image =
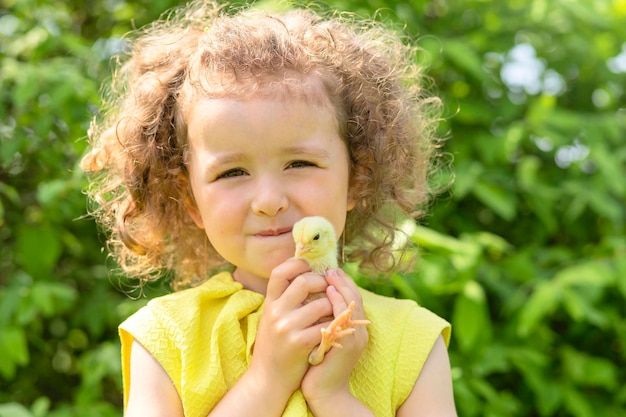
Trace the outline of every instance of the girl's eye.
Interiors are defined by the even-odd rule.
[[[316,166],[316,164],[312,162],[308,161],[301,160],[297,160],[297,161],[290,162],[288,166],[290,168],[299,168]]]
[[[246,175],[246,173],[243,169],[239,168],[233,168],[235,169],[230,169],[220,174],[215,179],[231,178]]]

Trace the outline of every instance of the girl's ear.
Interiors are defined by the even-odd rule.
[[[193,200],[192,198],[188,198],[188,199],[184,201],[185,205],[185,208],[187,212],[198,228],[203,229],[204,229],[204,227],[201,216],[195,204],[196,203],[192,201],[188,204],[187,200]]]
[[[353,171],[349,180],[347,195],[347,212],[353,210],[356,206],[357,202],[357,198],[356,196],[360,194],[359,191],[359,184],[357,184],[357,175]],[[354,167],[355,171],[359,168],[355,168]]]
[[[356,205],[356,199],[352,197],[351,193],[349,193],[348,196],[347,203],[347,207],[346,211],[350,211],[353,210]]]
[[[181,198],[185,209],[188,214],[199,229],[204,229],[203,221],[194,199],[190,185],[188,179],[185,175],[180,175],[178,179],[179,186]]]

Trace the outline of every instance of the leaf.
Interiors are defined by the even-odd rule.
[[[614,179],[623,177],[624,173],[624,161],[621,160],[615,152],[610,152],[604,144],[601,145],[592,147],[590,157],[597,165],[601,174],[604,178],[603,184],[610,190],[617,195],[626,196],[626,181],[617,181]]]
[[[31,407],[33,417],[46,417],[50,408],[51,402],[48,397],[43,396],[36,399],[33,403]]]
[[[473,242],[465,242],[444,234],[422,226],[417,225],[412,235],[413,242],[420,246],[437,252],[441,252],[450,254],[450,260],[456,269],[460,271],[466,271],[476,266],[481,252],[481,246]]]
[[[35,305],[42,315],[47,316],[51,316],[67,310],[72,306],[77,297],[77,294],[75,289],[66,285],[57,283],[38,282],[33,285],[30,294],[32,304]]]
[[[458,67],[463,70],[469,75],[474,78],[481,81],[487,78],[486,74],[482,66],[482,61],[470,43],[462,40],[452,39],[443,39],[442,42],[444,55]]]
[[[536,406],[541,416],[546,416],[553,415],[561,404],[562,400],[561,387],[543,373],[535,368],[520,368],[520,371],[524,377],[525,382],[533,392],[536,397],[534,406]]]
[[[563,269],[556,273],[553,279],[556,285],[567,286],[578,286],[605,287],[611,285],[615,282],[615,276],[613,271],[608,264],[599,261],[591,260],[574,265]]]
[[[556,309],[561,299],[561,293],[559,289],[550,282],[540,282],[536,287],[521,311],[519,315],[519,321],[517,327],[517,331],[520,337],[526,337],[536,328],[537,324]]]
[[[624,201],[619,201],[607,193],[602,189],[593,188],[586,191],[589,193],[588,200],[589,205],[598,215],[606,217],[616,225],[623,225],[624,223],[625,212],[624,207]]]
[[[415,291],[410,285],[404,277],[399,274],[395,274],[391,277],[391,281],[393,284],[394,288],[398,291],[402,298],[407,299],[411,299],[417,301],[419,300],[419,296]]]
[[[525,197],[528,204],[532,210],[537,216],[539,218],[549,234],[553,234],[558,228],[558,222],[554,212],[555,201],[558,196],[558,192],[554,190],[549,189],[538,186],[535,191],[526,195]]]
[[[528,192],[532,192],[541,181],[538,177],[542,164],[541,160],[537,157],[533,155],[525,156],[518,161],[516,168],[516,177],[521,189]]]
[[[615,364],[608,359],[589,355],[583,352],[578,351],[571,347],[565,346],[562,352],[562,365],[569,378],[578,385],[583,386],[600,387],[610,391],[614,389],[618,386],[618,370]]]
[[[0,181],[0,195],[4,195],[10,202],[16,205],[20,203],[20,197],[18,192],[16,188],[6,183]]]
[[[493,256],[499,256],[509,251],[514,247],[503,238],[495,234],[484,231],[470,234],[464,234],[461,236],[461,240],[478,244]]]
[[[516,176],[517,184],[523,192],[523,198],[550,232],[556,231],[558,224],[553,209],[561,193],[559,189],[546,185],[542,180],[539,175],[543,165],[540,159],[535,156],[525,156],[519,160],[516,170]]]
[[[478,347],[478,346],[487,344],[490,338],[492,325],[488,313],[487,302],[483,288],[476,281],[468,281],[465,285],[462,292],[456,297],[454,308],[452,321],[455,329],[456,338],[462,350],[468,352]]]
[[[480,179],[474,186],[472,191],[477,198],[484,204],[495,212],[499,216],[505,220],[511,221],[515,218],[517,202],[514,194],[510,192],[503,187]]]
[[[504,141],[504,153],[505,151],[503,162],[510,161],[518,151],[522,142],[528,133],[524,123],[518,122],[513,124],[507,129]]]
[[[563,290],[563,305],[572,319],[578,322],[585,321],[592,323],[601,328],[606,328],[609,324],[609,317],[605,315],[594,307],[591,301],[585,295],[582,291],[578,291],[567,288]]]
[[[51,226],[35,226],[25,225],[18,229],[17,242],[15,254],[20,265],[33,276],[41,276],[47,272],[51,271],[61,253],[61,246],[58,234]]]
[[[467,195],[472,189],[484,171],[483,165],[474,161],[470,163],[461,163],[457,165],[455,180],[453,186],[453,194],[456,199],[461,199]]]
[[[617,280],[617,284],[618,288],[621,293],[623,298],[626,299],[626,257],[623,255],[615,257],[614,261],[614,265],[617,272],[616,276]]]
[[[48,206],[54,206],[55,202],[57,204],[60,197],[61,199],[66,192],[68,188],[68,181],[63,179],[57,179],[49,181],[40,183],[37,188],[37,198],[43,208],[45,208]]]
[[[0,417],[34,417],[29,410],[22,405],[18,403],[14,402],[9,402],[11,403],[0,404]]]
[[[563,393],[565,409],[567,409],[572,416],[577,417],[598,417],[590,401],[575,388],[570,386],[571,387],[564,387],[562,393]]]
[[[26,365],[29,363],[29,354],[27,346],[26,337],[23,329],[15,327],[7,327],[0,330],[0,357],[3,359],[0,362],[0,374],[8,379],[13,379],[17,366]]]
[[[421,246],[439,251],[443,251],[450,253],[463,251],[464,244],[458,240],[452,237],[436,231],[432,229],[417,225],[414,230],[412,237],[415,243],[419,244]]]

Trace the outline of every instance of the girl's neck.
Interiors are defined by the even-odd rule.
[[[234,280],[239,283],[242,284],[245,289],[265,295],[267,290],[268,280],[267,278],[262,278],[249,273],[238,268],[236,268],[232,274]]]

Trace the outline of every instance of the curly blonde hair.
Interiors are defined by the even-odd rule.
[[[397,234],[399,218],[417,215],[416,209],[428,201],[428,174],[434,147],[439,101],[424,91],[422,68],[416,64],[416,48],[405,44],[397,34],[372,20],[359,20],[345,14],[327,14],[300,9],[291,9],[281,13],[268,13],[250,8],[231,10],[210,1],[195,1],[172,12],[150,26],[134,32],[127,38],[130,46],[113,78],[102,116],[93,122],[89,134],[92,147],[82,160],[82,168],[89,173],[91,185],[87,192],[95,203],[93,214],[107,232],[109,251],[127,276],[147,282],[171,271],[175,288],[198,284],[226,263],[212,247],[204,232],[193,223],[185,207],[194,201],[188,183],[186,160],[187,144],[184,112],[197,94],[212,97],[247,97],[269,91],[273,85],[313,78],[320,81],[336,111],[342,137],[348,148],[351,164],[350,195],[358,204],[348,214],[344,235],[347,259],[377,270],[389,270],[396,266],[394,238]]]

